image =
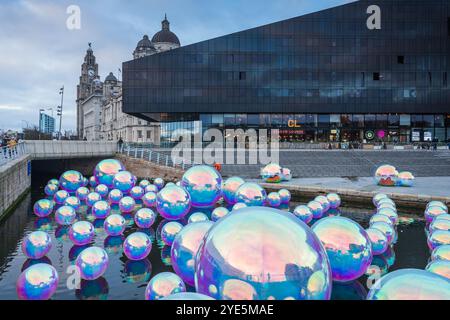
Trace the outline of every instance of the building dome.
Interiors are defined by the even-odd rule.
[[[143,37],[138,43],[135,50],[134,49],[133,55],[134,59],[136,59],[156,53],[156,49],[150,40],[148,36],[149,35],[144,35]]]
[[[168,20],[166,15],[165,18],[162,22],[162,30],[158,32],[153,36],[152,41],[154,43],[171,43],[180,46],[180,42],[178,38],[174,33],[170,31],[170,24]]]
[[[117,83],[117,79],[111,71],[108,76],[105,78],[105,82],[112,82]]]
[[[141,49],[145,49],[149,48],[154,49],[154,47],[149,38],[148,35],[144,35],[143,38],[138,43],[136,47],[136,50]]]

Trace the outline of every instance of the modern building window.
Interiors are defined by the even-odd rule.
[[[397,63],[400,64],[404,64],[405,62],[405,57],[401,55],[402,56],[397,56]]]
[[[388,117],[388,123],[389,127],[396,127],[400,126],[400,116],[395,114],[390,114]]]
[[[378,72],[374,72],[373,75],[373,80],[375,81],[379,81],[380,79],[380,73]]]
[[[241,71],[240,73],[239,71],[239,80],[246,80],[246,73],[245,71]]]

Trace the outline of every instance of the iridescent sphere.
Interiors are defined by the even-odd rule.
[[[52,201],[47,199],[42,199],[37,201],[36,201],[33,207],[33,211],[35,215],[42,218],[45,217],[49,216],[52,212],[54,207],[54,205]]]
[[[209,295],[217,299],[237,299],[242,298],[244,293],[246,298],[264,300],[271,298],[279,300],[284,299],[329,299],[331,292],[331,272],[326,253],[314,233],[302,222],[291,214],[277,209],[262,207],[247,207],[225,217],[215,224],[207,233],[196,257],[195,272],[196,292]]]
[[[144,179],[139,182],[139,186],[145,189],[145,187],[146,187],[151,184],[148,180]]]
[[[208,221],[209,219],[207,215],[205,213],[201,212],[194,212],[189,216],[188,221],[189,225],[191,223],[195,223],[199,222]]]
[[[60,205],[64,204],[65,199],[69,197],[71,195],[65,190],[59,190],[54,194],[53,199],[54,200],[56,204],[60,204]]]
[[[96,187],[98,183],[97,182],[94,176],[93,176],[91,177],[90,177],[89,181],[89,185],[94,188]]]
[[[193,207],[209,207],[214,205],[220,198],[222,194],[221,190],[222,178],[219,172],[212,167],[205,165],[197,165],[187,170],[183,176],[181,182],[182,187],[189,193]]]
[[[76,219],[76,212],[74,208],[70,206],[61,206],[56,210],[55,215],[55,220],[59,225],[66,226],[70,225],[74,223]]]
[[[123,244],[123,250],[128,259],[136,261],[141,260],[147,257],[152,249],[152,245],[150,237],[146,234],[142,232],[134,232],[128,236],[125,240]]]
[[[104,184],[109,188],[113,188],[113,180],[115,175],[120,172],[125,170],[125,168],[121,162],[115,159],[107,159],[100,161],[97,165],[94,170],[94,174],[95,180],[98,184]]]
[[[432,201],[428,203],[426,208],[433,206],[437,206],[440,207],[446,211],[447,214],[448,212],[448,206],[447,208],[446,204],[441,201]]]
[[[267,204],[271,207],[279,207],[281,204],[281,198],[278,192],[272,192],[268,194],[266,200]]]
[[[123,197],[123,192],[118,189],[114,189],[109,192],[108,199],[110,204],[118,204]]]
[[[117,236],[122,235],[126,227],[126,222],[122,215],[116,214],[112,214],[107,217],[104,222],[104,228],[106,232],[109,236]]]
[[[124,196],[126,197],[121,198],[119,202],[119,207],[121,212],[124,213],[129,213],[133,211],[135,207],[136,203],[134,199],[133,198],[129,196]]]
[[[439,216],[435,217],[433,221],[447,220],[450,221],[450,214],[440,214],[442,215],[437,215]]]
[[[158,187],[153,184],[149,184],[151,185],[146,186],[144,189],[146,193],[149,192],[154,192],[155,194],[159,192],[159,191]]]
[[[450,261],[450,244],[448,245],[441,245],[434,249],[431,255],[431,260],[445,260]]]
[[[391,219],[387,216],[386,215],[374,214],[370,219],[369,224],[370,226],[375,223],[378,222],[384,222],[388,224],[392,225],[392,223]]]
[[[33,259],[40,259],[46,255],[50,251],[52,244],[51,238],[47,232],[41,231],[34,231],[25,238],[22,243],[22,251],[28,258]]]
[[[58,188],[59,186],[59,180],[54,178],[52,179],[50,179],[47,184],[52,184],[57,186]]]
[[[189,212],[191,205],[191,198],[187,191],[181,187],[175,185],[163,188],[157,195],[156,206],[157,210],[163,218],[170,220],[177,220],[181,219]]]
[[[214,224],[210,220],[187,225],[176,235],[171,248],[171,260],[174,270],[183,280],[185,282],[191,286],[195,285],[194,281],[195,271],[195,258],[205,235]]]
[[[259,184],[250,182],[246,182],[239,187],[236,193],[236,198],[237,202],[243,203],[250,207],[251,206],[264,206],[265,201],[267,196],[266,192]]]
[[[442,207],[438,206],[431,206],[425,209],[425,218],[427,222],[429,222],[433,221],[433,219],[440,215],[448,213]]]
[[[261,170],[261,177],[265,182],[272,183],[277,183],[281,181],[282,179],[282,167],[278,164],[274,163],[270,163],[263,168]]]
[[[76,259],[75,264],[79,269],[81,278],[87,280],[93,280],[97,279],[103,275],[108,267],[109,261],[108,255],[106,251],[99,247],[90,247],[85,249],[80,253]]]
[[[81,204],[80,200],[75,196],[68,196],[64,201],[64,205],[66,206],[70,206],[76,210],[76,211],[80,209]]]
[[[171,295],[178,293],[185,292],[186,288],[184,283],[180,277],[174,273],[170,272],[163,272],[154,276],[149,282],[146,288],[145,293],[145,300],[158,300]]]
[[[311,210],[308,206],[304,205],[299,205],[293,210],[293,214],[302,221],[307,224],[311,222],[313,218],[313,214]]]
[[[436,260],[431,262],[426,266],[425,270],[442,276],[450,280],[450,261],[444,260]]]
[[[383,207],[383,205],[388,204],[393,207],[396,208],[396,204],[395,203],[392,199],[388,198],[382,198],[384,199],[380,199],[377,204],[377,208]]]
[[[396,237],[396,231],[394,227],[393,228],[392,223],[388,223],[379,221],[380,222],[375,222],[370,225],[371,228],[377,229],[383,233],[386,237],[388,241],[388,244],[392,244],[394,240]]]
[[[107,201],[101,200],[101,201],[97,201],[92,207],[92,213],[95,218],[99,219],[103,219],[107,217],[110,214],[111,208]]]
[[[377,206],[378,206],[378,202],[382,199],[387,198],[389,197],[385,194],[383,193],[379,193],[375,195],[372,200],[374,205]]]
[[[307,206],[311,211],[314,219],[320,219],[323,215],[323,207],[321,203],[317,201],[313,200],[308,203]]]
[[[34,265],[33,265],[22,272],[17,281],[16,286],[16,290],[19,300],[46,300],[50,299],[57,289],[59,278],[57,271],[53,266],[45,263],[39,263]]]
[[[278,191],[279,197],[280,195],[281,203],[284,204],[288,204],[291,199],[291,194],[289,190],[285,189],[281,189]]]
[[[143,196],[144,194],[144,190],[143,188],[139,186],[135,186],[130,190],[129,194],[132,198],[136,200],[140,200]]]
[[[372,260],[372,245],[368,235],[364,229],[359,224],[352,220],[341,216],[333,216],[324,218],[316,222],[311,228],[321,241],[327,253],[332,272],[332,277],[334,281],[343,282],[354,280],[362,276],[370,265]]]
[[[325,213],[331,208],[330,204],[326,196],[322,196],[323,195],[313,198],[315,199],[313,200],[318,202],[322,205],[323,211],[321,212]]]
[[[90,192],[88,188],[83,186],[83,187],[78,188],[76,192],[76,195],[80,201],[84,201],[86,200],[88,195]]]
[[[165,297],[160,299],[161,300],[214,300],[214,299],[206,295],[201,294],[192,292],[183,292],[179,293],[176,293]]]
[[[136,182],[136,177],[131,173],[127,171],[122,171],[114,175],[113,182],[113,186],[115,189],[119,189],[121,191],[125,194],[129,194],[127,193],[135,186]]]
[[[232,211],[234,211],[242,208],[249,207],[244,203],[238,203],[234,204],[231,210]]]
[[[335,193],[328,193],[326,197],[330,205],[330,208],[335,209],[337,209],[341,204],[341,199],[339,195]]]
[[[372,246],[372,253],[374,256],[382,254],[387,250],[388,245],[388,241],[386,235],[381,231],[377,229],[373,228],[368,228],[366,232],[371,242]]]
[[[146,192],[142,197],[141,199],[144,206],[148,207],[152,207],[156,206],[157,194],[153,192]]]
[[[404,172],[400,172],[398,175],[398,183],[400,186],[407,187],[412,187],[414,183],[415,178],[413,174],[411,172],[405,171]]]
[[[429,226],[429,230],[431,234],[437,230],[448,231],[450,231],[450,220],[442,219],[434,219]]]
[[[59,180],[61,188],[71,193],[74,193],[78,188],[83,186],[84,181],[84,177],[83,176],[80,172],[74,170],[70,170],[65,172],[61,175]]]
[[[89,184],[89,180],[85,177],[83,177],[83,187],[87,187]]]
[[[292,174],[290,169],[286,168],[282,168],[281,173],[281,177],[283,181],[290,181],[292,178]]]
[[[377,183],[378,184],[382,186],[395,186],[397,183],[398,172],[394,166],[388,165],[383,165],[379,167],[378,167],[375,173],[375,179]]]
[[[104,184],[100,184],[95,187],[95,192],[96,192],[101,195],[102,198],[106,198],[108,195],[109,191],[108,187]]]
[[[385,208],[393,210],[394,212],[398,212],[397,211],[395,204],[394,205],[390,203],[386,202],[383,202],[378,205],[376,211],[377,209],[377,211]]]
[[[73,224],[69,230],[69,237],[70,239],[75,245],[80,246],[88,244],[92,242],[95,234],[94,229],[94,227],[90,222],[86,221],[78,221]]]
[[[183,225],[175,221],[171,221],[163,225],[161,232],[161,239],[165,244],[171,246],[177,234],[183,229]]]
[[[450,282],[443,277],[427,271],[418,269],[401,269],[389,273],[381,278],[373,285],[368,294],[367,300],[450,300]]]
[[[223,207],[218,207],[214,209],[211,214],[211,220],[214,222],[219,220],[225,216],[229,214],[230,211],[227,208]]]
[[[380,208],[377,210],[377,214],[388,216],[391,221],[393,225],[399,224],[398,223],[399,218],[397,213],[395,209],[389,208],[383,207],[385,208]]]
[[[430,250],[433,250],[438,247],[442,245],[446,245],[450,244],[450,231],[446,231],[438,230],[429,235],[427,241]]]
[[[150,228],[152,226],[156,219],[157,215],[154,211],[148,208],[140,208],[136,213],[134,217],[134,220],[136,224],[139,228],[146,229]]]
[[[54,196],[54,195],[58,190],[58,186],[54,184],[47,184],[45,188],[44,187],[44,191],[47,196],[52,196],[50,197]]]
[[[161,190],[164,187],[165,183],[165,181],[161,178],[159,177],[154,179],[153,184],[159,189],[157,190]]]
[[[86,203],[88,207],[92,207],[95,203],[96,202],[102,200],[102,199],[101,195],[96,192],[92,192],[88,194],[86,198]]]
[[[225,201],[229,204],[235,204],[237,201],[236,197],[236,193],[240,186],[246,182],[242,179],[242,178],[234,176],[227,179],[223,182],[222,187],[222,194]]]

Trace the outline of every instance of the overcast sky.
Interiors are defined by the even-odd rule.
[[[171,30],[177,34],[183,46],[215,37],[351,2],[350,0],[170,0],[0,0],[0,129],[19,129],[28,125],[38,125],[39,108],[53,108],[56,116],[56,106],[60,103],[59,88],[65,86],[63,129],[75,129],[76,88],[88,42],[92,42],[102,81],[111,70],[115,74],[123,61],[130,60],[135,46],[145,33],[152,37],[161,27],[161,22],[166,12],[171,25]],[[69,15],[65,11],[72,4],[78,5],[81,10],[81,30],[70,30],[65,26]]]

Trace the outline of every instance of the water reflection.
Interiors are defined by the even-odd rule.
[[[124,270],[125,278],[126,282],[131,283],[146,283],[150,278],[152,271],[152,267],[151,262],[147,259],[137,261],[129,260],[125,262]]]
[[[107,280],[103,277],[93,280],[87,281],[89,280],[81,280],[80,289],[75,290],[75,295],[78,299],[83,300],[107,300],[109,291],[109,286]]]
[[[26,269],[36,264],[44,263],[47,264],[52,265],[52,261],[46,256],[43,257],[39,259],[27,259],[22,266],[21,271],[22,272]]]

